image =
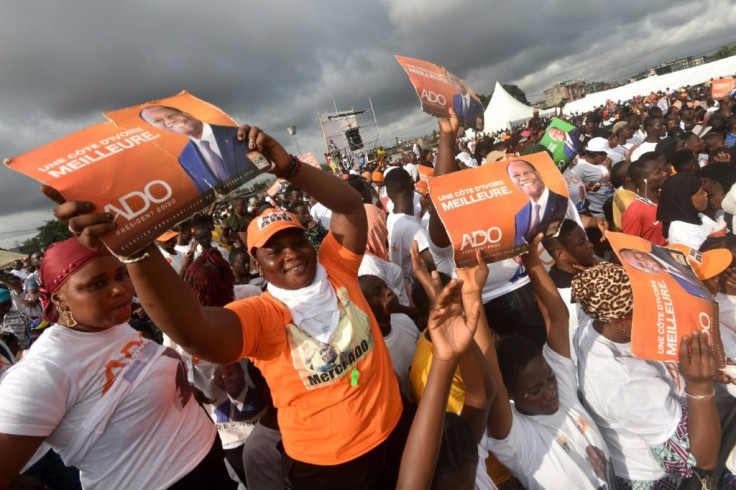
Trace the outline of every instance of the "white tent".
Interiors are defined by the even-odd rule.
[[[488,133],[507,129],[514,124],[524,122],[533,116],[533,108],[518,101],[505,90],[500,83],[496,82],[492,97],[484,113],[484,125],[483,132]],[[541,116],[546,116],[547,112],[553,115],[554,109],[546,111],[541,111]]]
[[[663,91],[667,89],[676,89],[684,86],[701,84],[709,81],[714,78],[726,77],[736,73],[736,56],[733,56],[705,64],[663,75],[657,75],[634,82],[626,85],[608,90],[590,94],[583,98],[566,104],[564,112],[568,114],[583,113],[605,104],[608,99],[615,102],[629,100],[639,95],[644,96],[648,95],[652,92]]]

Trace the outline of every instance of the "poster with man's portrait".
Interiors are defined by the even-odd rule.
[[[562,172],[568,167],[583,145],[584,137],[582,130],[558,118],[554,118],[550,123],[543,136],[540,140],[540,144],[549,150],[558,169]]]
[[[476,251],[481,250],[485,262],[493,262],[524,254],[538,232],[548,236],[555,236],[571,208],[566,183],[547,153],[541,152],[519,157],[512,155],[505,160],[429,179],[430,195],[436,210],[450,237],[453,247],[455,263],[461,268],[475,264]]]
[[[607,232],[606,236],[629,277],[633,294],[633,313],[631,335],[631,350],[635,356],[645,359],[659,361],[678,361],[680,342],[683,336],[690,335],[697,330],[710,335],[710,343],[720,367],[725,366],[725,357],[720,335],[718,310],[717,303],[695,273],[690,260],[699,260],[698,254],[686,254],[677,249],[658,246],[642,238],[621,233]],[[729,251],[727,261],[731,260]]]
[[[236,122],[218,108],[183,91],[176,96],[106,113],[109,122],[99,123],[7,161],[6,166],[57,189],[66,200],[92,201],[97,212],[106,212],[115,216],[116,228],[101,237],[106,246],[116,254],[130,256],[174,225],[206,207],[219,196],[227,194],[272,167],[264,155],[248,150],[247,141],[238,141]]]
[[[411,81],[421,102],[422,110],[434,116],[449,117],[449,107],[453,109],[462,125],[479,131],[483,131],[484,107],[480,100],[464,81],[445,68],[427,61],[396,55],[396,59],[405,70]]]

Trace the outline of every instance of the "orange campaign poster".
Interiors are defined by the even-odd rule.
[[[480,100],[464,81],[444,68],[427,61],[395,55],[398,62],[404,68],[412,83],[420,100],[423,111],[435,116],[449,117],[449,107],[453,108],[462,125],[479,130],[483,130],[484,107]]]
[[[430,195],[436,210],[450,237],[453,246],[455,262],[460,268],[474,265],[476,251],[480,249],[486,262],[493,262],[519,255],[526,252],[533,238],[540,232],[547,236],[556,235],[567,212],[569,200],[565,181],[546,151],[521,157],[513,156],[505,160],[429,179]]]
[[[65,199],[91,201],[99,212],[108,212],[115,216],[116,228],[102,237],[103,242],[114,253],[127,256],[139,250],[174,225],[204,208],[222,194],[226,194],[271,168],[271,163],[261,154],[247,149],[247,143],[238,141],[236,123],[221,110],[183,91],[172,97],[106,113],[109,122],[96,124],[25,154],[6,160],[8,167],[59,190]]]
[[[720,79],[716,79],[712,80],[711,85],[711,98],[715,100],[716,99],[723,99],[729,97],[729,93],[736,88],[736,78],[724,78]]]
[[[709,334],[711,346],[716,356],[719,368],[725,366],[725,356],[720,335],[718,309],[718,304],[698,278],[687,259],[698,261],[698,251],[686,254],[677,249],[657,246],[639,237],[615,232],[607,232],[607,238],[629,276],[633,293],[633,316],[631,346],[632,352],[637,357],[657,361],[678,361],[681,338],[697,330]]]

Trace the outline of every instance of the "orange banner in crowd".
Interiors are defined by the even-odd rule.
[[[431,199],[452,241],[456,263],[460,268],[474,265],[476,251],[480,249],[486,262],[494,262],[525,253],[533,237],[540,232],[548,236],[556,235],[568,209],[568,192],[564,179],[547,153],[542,152],[521,157],[512,157],[506,160],[429,179]]]
[[[174,225],[207,206],[220,194],[226,194],[270,168],[270,162],[261,154],[247,149],[247,143],[237,141],[235,122],[221,110],[183,91],[172,97],[104,114],[111,122],[99,123],[30,152],[5,161],[8,167],[57,189],[68,200],[92,201],[96,211],[112,213],[116,218],[117,228],[101,237],[106,246],[115,253],[128,256],[139,250]]]
[[[452,107],[463,125],[478,130],[483,130],[484,109],[480,100],[464,81],[444,68],[427,61],[395,55],[397,60],[407,73],[416,91],[422,106],[422,110],[434,116],[449,117],[449,108]]]
[[[736,78],[724,78],[720,79],[716,79],[712,80],[711,85],[711,98],[715,100],[716,99],[723,99],[728,97],[730,92],[736,88]]]
[[[718,305],[692,269],[685,254],[678,250],[657,246],[639,237],[615,232],[607,232],[607,238],[618,256],[630,279],[634,302],[631,347],[633,354],[640,358],[657,361],[678,361],[681,338],[695,331],[707,332],[719,367],[725,366],[725,356],[720,335]]]

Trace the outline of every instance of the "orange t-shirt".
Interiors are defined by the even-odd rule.
[[[362,257],[344,248],[329,232],[320,246],[318,258],[337,294],[340,317],[337,330],[329,344],[323,344],[296,326],[287,307],[268,293],[232,303],[226,306],[237,314],[243,326],[243,350],[240,357],[249,357],[262,372],[270,387],[274,404],[278,409],[278,417],[285,452],[295,460],[320,465],[336,465],[352,460],[366,453],[384,441],[398,422],[402,409],[398,385],[380,329],[360,289],[357,273]],[[350,385],[354,367],[359,371],[357,386]]]

